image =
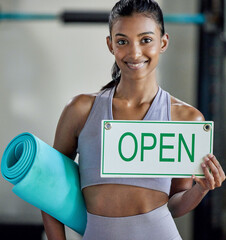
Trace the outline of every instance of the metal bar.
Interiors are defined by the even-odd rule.
[[[61,19],[64,23],[108,23],[109,13],[110,12],[80,12],[70,11],[72,12],[67,11],[65,12],[63,12],[60,17]]]
[[[0,12],[0,21],[17,21],[50,20],[55,20],[60,19],[65,23],[107,23],[108,21],[109,12],[96,12],[74,11],[66,11],[61,14],[38,14],[26,13]],[[206,22],[206,18],[204,14],[172,14],[170,15],[166,15],[165,14],[164,19],[166,23],[187,24],[203,24]]]
[[[41,14],[23,13],[2,13],[4,12],[0,13],[0,21],[22,21],[39,20],[55,20],[59,17],[57,15],[53,14]]]
[[[204,14],[176,14],[174,15],[165,15],[164,20],[164,21],[168,23],[172,23],[189,24],[204,24],[206,22],[206,18]]]

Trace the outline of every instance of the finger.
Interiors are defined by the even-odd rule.
[[[221,177],[219,173],[219,170],[218,169],[212,161],[208,158],[204,158],[205,163],[209,168],[214,179],[214,186],[216,187],[220,187],[222,183]]]
[[[199,178],[194,175],[192,175],[192,179],[197,183],[201,183],[201,182],[200,178]]]
[[[208,154],[207,156],[214,164],[218,170],[219,172],[220,178],[221,176],[221,181],[224,181],[225,179],[225,174],[219,162],[213,154]]]
[[[196,182],[197,185],[198,183],[199,188],[202,193],[207,193],[205,192],[209,190],[209,187],[204,183],[206,182],[204,178],[200,178],[195,176],[196,175],[192,175],[192,179]]]
[[[194,175],[192,175],[192,179],[197,183],[198,183],[203,186],[203,179],[200,178]]]
[[[212,190],[215,188],[215,183],[213,175],[211,174],[207,165],[205,164],[207,163],[202,163],[201,165],[206,179],[206,183],[209,189]]]

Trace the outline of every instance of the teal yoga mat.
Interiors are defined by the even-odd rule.
[[[1,163],[1,171],[4,178],[11,183],[14,184],[13,191],[14,193],[24,200],[47,213],[82,235],[84,234],[87,218],[86,209],[82,193],[80,189],[80,185],[78,167],[76,163],[35,136],[30,133],[22,133],[14,138],[7,146],[4,152]]]

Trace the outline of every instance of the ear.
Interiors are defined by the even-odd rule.
[[[166,32],[163,37],[161,39],[161,52],[160,50],[161,53],[165,52],[168,47],[169,43],[169,36]]]
[[[109,51],[113,54],[114,54],[112,45],[112,41],[110,36],[107,36],[106,39],[107,44]]]

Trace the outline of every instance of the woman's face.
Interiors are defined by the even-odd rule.
[[[164,51],[167,47],[168,41],[168,36],[166,33],[162,38],[158,24],[152,19],[142,14],[134,14],[129,17],[120,17],[113,25],[111,34],[112,38],[108,37],[107,40],[108,46],[111,52],[114,54],[116,62],[121,70],[121,76],[124,77],[134,78],[138,79],[147,77],[155,71],[159,58],[159,54]]]

